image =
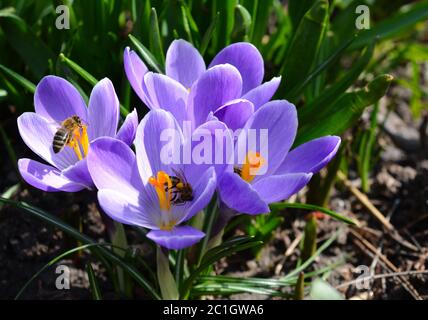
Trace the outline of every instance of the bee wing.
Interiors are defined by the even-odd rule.
[[[172,168],[172,170],[177,177],[182,181],[185,183],[187,183],[187,181],[184,174],[183,170],[181,168],[178,170],[177,170],[174,168]]]

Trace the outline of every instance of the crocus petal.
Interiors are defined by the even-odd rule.
[[[90,141],[99,137],[106,136],[115,137],[119,119],[119,102],[113,84],[108,78],[104,78],[96,84],[91,93],[89,101],[88,118],[88,133]]]
[[[205,121],[209,113],[216,110],[228,101],[239,98],[241,96],[242,86],[242,78],[237,69],[231,65],[224,64],[216,66],[209,69],[194,83],[190,90],[188,105],[189,114],[193,114],[196,127]]]
[[[148,99],[149,104],[152,109],[160,108],[167,111],[171,112],[180,124],[187,119],[186,102],[187,102],[188,92],[185,87],[173,79],[167,76],[158,73],[148,72],[144,77],[144,89]]]
[[[92,142],[87,158],[88,168],[95,185],[99,189],[111,189],[130,197],[136,198],[143,186],[139,177],[137,167],[135,155],[127,145],[121,141],[110,137],[101,137]]]
[[[132,145],[134,141],[138,125],[138,117],[136,109],[135,108],[132,112],[127,115],[123,123],[116,136],[116,139],[118,139],[122,141],[126,144],[128,145]]]
[[[143,118],[138,127],[135,142],[137,160],[139,172],[144,183],[147,183],[148,179],[159,171],[164,171],[169,172],[170,163],[168,163],[168,160],[174,161],[174,159],[165,159],[176,152],[180,155],[180,151],[176,149],[181,147],[183,137],[181,130],[172,114],[162,109],[157,109],[151,111]],[[180,164],[181,159],[176,160]]]
[[[202,175],[197,183],[193,185],[194,199],[191,205],[187,210],[187,214],[180,219],[177,223],[178,224],[191,218],[207,206],[211,199],[215,191],[216,187],[216,176],[215,171],[213,167],[211,167]]]
[[[144,92],[142,87],[144,75],[148,72],[148,69],[144,63],[137,54],[128,47],[126,47],[124,53],[124,67],[126,75],[132,87],[135,92],[144,103],[148,106]]]
[[[86,122],[87,118],[87,112],[85,103],[80,94],[74,86],[66,80],[60,77],[54,76],[45,76],[39,83],[36,88],[34,98],[35,112],[49,120],[54,121],[59,123],[71,116],[76,115]]]
[[[191,140],[186,142],[183,153],[191,155],[190,161],[183,161],[190,164],[184,166],[184,170],[189,181],[194,183],[199,180],[203,173],[213,166],[218,176],[222,175],[224,171],[231,170],[233,165],[234,149],[232,134],[225,124],[217,120],[213,120],[203,124],[194,130]],[[191,150],[187,151],[187,143],[192,143]]]
[[[196,243],[200,241],[205,235],[204,233],[192,227],[188,226],[178,226],[169,231],[165,230],[153,230],[148,233],[147,236],[150,239],[161,246],[173,250],[177,250],[185,248],[191,246]]]
[[[141,211],[136,198],[131,197],[122,193],[120,193],[115,190],[106,189],[102,189],[98,191],[98,200],[103,211],[114,220],[124,224],[134,225],[146,228],[157,228],[157,225],[153,223],[149,216],[146,215]]]
[[[35,113],[27,112],[18,117],[17,121],[20,134],[23,140],[30,149],[46,161],[61,170],[66,168],[78,161],[78,159],[72,149],[66,146],[59,153],[55,154],[52,146],[55,133],[58,129],[58,125],[49,121]]]
[[[62,171],[62,174],[70,180],[81,184],[84,185],[89,188],[92,188],[93,186],[92,178],[89,172],[87,165],[87,158],[84,159],[80,161],[79,161],[75,164],[70,166]]]
[[[226,172],[220,178],[219,176],[218,188],[221,200],[230,208],[234,209],[240,213],[253,214],[261,214],[271,212],[265,201],[261,198],[255,189],[248,183],[242,179],[235,173]]]
[[[192,44],[184,40],[180,39],[178,40],[174,40],[169,47],[166,56],[165,67],[166,75],[178,81],[187,88],[190,88],[192,85],[206,69],[205,63],[198,50],[194,48]]]
[[[76,192],[81,190],[85,188],[85,186],[81,184],[71,181],[60,173],[62,172],[50,165],[46,165],[36,161],[28,159],[20,159],[18,162],[18,168],[24,180],[31,185],[41,190],[51,192],[65,191],[66,192]]]
[[[278,169],[276,174],[292,173],[299,172],[311,172],[315,174],[329,162],[335,155],[340,145],[341,139],[337,136],[325,136],[305,143],[292,150],[286,157],[284,161]]]
[[[226,124],[231,130],[235,130],[243,128],[245,124],[250,117],[254,111],[254,106],[250,101],[242,99],[237,99],[228,102],[222,106],[214,112],[214,116],[218,118],[218,119]]]
[[[271,79],[271,80],[260,85],[247,92],[242,98],[251,101],[254,105],[254,109],[257,110],[263,105],[269,101],[274,95],[279,86],[282,77],[276,77]]]
[[[244,129],[238,136],[237,147],[237,155],[238,163],[243,163],[245,156],[248,152],[260,152],[265,161],[265,165],[260,168],[258,174],[255,179],[260,179],[263,175],[267,176],[273,174],[282,163],[292,145],[296,135],[297,129],[297,113],[294,105],[285,100],[277,100],[269,102],[256,111],[248,121]],[[256,133],[256,139],[251,139],[251,133]],[[252,145],[251,140],[256,140],[257,146]],[[252,129],[252,132],[246,129]],[[255,148],[257,150],[249,150]]]
[[[290,173],[292,174],[276,175],[270,176],[259,180],[253,184],[254,189],[258,192],[259,196],[267,203],[270,203],[288,199],[291,196],[299,191],[308,183],[312,176],[312,173]]]
[[[264,76],[264,64],[262,56],[255,46],[249,43],[242,42],[240,43],[235,43],[228,46],[218,53],[210,64],[210,68],[216,65],[228,63],[236,67],[239,71],[242,77],[243,84],[242,89],[242,93],[244,94],[261,84]]]

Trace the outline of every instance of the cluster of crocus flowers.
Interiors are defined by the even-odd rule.
[[[310,141],[291,150],[297,133],[297,113],[294,105],[285,100],[271,100],[280,83],[280,77],[263,83],[264,69],[262,56],[254,46],[248,43],[237,43],[224,48],[213,60],[208,68],[198,51],[189,43],[183,40],[174,40],[168,50],[166,60],[166,74],[151,73],[135,52],[126,47],[124,55],[125,71],[133,89],[150,110],[138,125],[135,111],[128,116],[118,133],[119,103],[112,84],[108,79],[101,80],[93,89],[87,109],[78,91],[64,79],[52,76],[44,78],[37,87],[35,98],[36,113],[26,113],[19,118],[18,124],[21,135],[27,145],[51,165],[47,165],[28,159],[20,159],[19,164],[21,174],[29,184],[46,191],[76,191],[95,186],[98,190],[98,200],[103,211],[116,221],[151,229],[146,236],[161,246],[171,249],[180,249],[193,245],[205,235],[186,222],[205,208],[216,192],[218,205],[234,213],[257,214],[268,213],[270,203],[287,199],[302,189],[317,172],[329,162],[336,153],[340,144],[340,137],[328,136]],[[165,157],[176,159],[176,151],[192,154],[200,149],[198,142],[206,134],[212,141],[204,152],[211,155],[208,162],[192,159],[188,163],[179,155],[180,161],[165,161]],[[266,132],[266,141],[249,146],[245,143],[251,131]],[[175,132],[168,142],[163,134],[169,131]],[[70,129],[67,138],[64,133],[66,127]]]
[[[73,192],[93,187],[92,179],[88,171],[86,158],[91,147],[91,142],[98,137],[105,136],[115,137],[129,144],[133,143],[138,122],[136,110],[128,115],[119,131],[117,131],[119,119],[119,102],[112,83],[106,78],[98,82],[91,93],[88,108],[77,89],[65,79],[54,76],[46,76],[41,80],[36,89],[34,100],[35,112],[28,112],[21,115],[18,119],[18,128],[21,136],[28,147],[49,164],[25,158],[18,161],[19,170],[24,180],[33,186],[45,191],[62,191]]]

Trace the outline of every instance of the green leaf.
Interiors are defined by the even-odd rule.
[[[1,194],[0,197],[2,198],[9,199],[15,195],[19,189],[20,187],[20,183],[18,183],[6,189],[6,191]],[[2,203],[0,203],[0,212],[3,207],[5,205]]]
[[[266,33],[268,26],[270,14],[273,4],[273,0],[250,0],[244,2],[245,7],[250,10],[250,6],[252,5],[251,15],[252,19],[250,38],[251,41],[255,46],[260,47],[261,42],[263,37]]]
[[[218,24],[213,35],[212,43],[213,45],[213,53],[217,53],[220,49],[230,44],[231,42],[231,37],[233,29],[234,24],[235,8],[237,4],[238,0],[230,0],[226,1],[222,0],[212,0],[212,8],[213,18],[216,13],[219,12],[219,19]]]
[[[244,32],[244,41],[248,41],[252,23],[251,16],[249,12],[248,12],[246,8],[238,4],[236,7],[237,12],[238,12],[242,22],[242,28]]]
[[[324,61],[311,72],[301,84],[297,86],[286,95],[290,100],[294,100],[303,90],[306,86],[310,83],[319,75],[329,67],[335,62],[337,61],[340,56],[351,44],[355,38],[351,38],[336,50]]]
[[[179,293],[177,288],[177,284],[171,272],[169,264],[169,260],[167,256],[168,252],[164,253],[162,248],[158,246],[156,255],[157,267],[157,276],[163,299],[166,300],[178,300],[179,297]]]
[[[151,68],[158,73],[164,73],[160,65],[156,59],[150,51],[139,41],[134,36],[130,35],[129,36],[129,37],[131,41],[134,45],[137,50],[140,54],[142,58],[148,65]]]
[[[300,123],[305,125],[313,116],[313,114],[317,114],[317,118],[321,116],[320,113],[325,113],[329,110],[327,107],[340,97],[358,78],[367,66],[373,55],[375,44],[374,40],[364,51],[361,56],[348,72],[346,72],[344,76],[339,79],[331,86],[326,89],[310,103],[306,105],[298,110]]]
[[[0,70],[2,71],[12,79],[20,85],[31,93],[35,93],[36,85],[22,76],[12,70],[1,64],[0,65]]]
[[[89,285],[90,283],[90,289],[92,296],[93,300],[102,300],[102,296],[101,291],[99,287],[98,282],[96,278],[95,274],[91,265],[91,263],[87,263],[86,267],[86,271],[88,275]]]
[[[224,242],[224,243],[207,251],[202,260],[199,266],[191,273],[189,277],[184,283],[181,292],[181,298],[187,298],[189,291],[194,280],[205,270],[214,263],[225,257],[235,253],[241,251],[259,246],[263,244],[261,241],[254,240],[252,237],[244,237],[236,237]]]
[[[0,202],[12,205],[56,227],[79,241],[93,246],[98,245],[93,239],[79,232],[79,231],[65,223],[58,218],[40,209],[23,202],[14,201],[0,197]],[[156,291],[133,266],[125,262],[121,257],[110,251],[102,247],[94,249],[94,253],[96,252],[100,254],[100,256],[123,268],[131,277],[135,279],[137,283],[141,285],[150,295],[156,299],[160,299],[160,297]]]
[[[98,80],[83,68],[73,61],[68,58],[62,53],[60,53],[59,57],[60,61],[67,65],[69,67],[85,80],[92,86],[95,86],[98,82]]]
[[[150,41],[150,45],[151,51],[160,63],[163,67],[165,63],[165,57],[159,28],[159,24],[156,9],[152,7],[151,11],[150,20],[150,36],[151,34]]]
[[[282,210],[287,208],[304,209],[302,210],[318,211],[328,215],[337,220],[340,221],[344,222],[351,225],[356,225],[357,227],[358,223],[357,222],[344,216],[334,211],[318,206],[309,204],[295,203],[289,203],[286,202],[282,203],[274,203],[270,204],[270,207],[272,211],[277,211]]]
[[[350,48],[352,50],[365,46],[371,42],[376,38],[383,40],[392,37],[405,30],[408,29],[418,22],[428,19],[428,1],[424,1],[414,3],[404,7],[400,12],[380,22],[376,25],[365,31],[361,32]]]
[[[310,296],[312,300],[344,300],[344,299],[343,295],[338,292],[338,291],[325,281],[319,278],[314,280],[311,287]]]
[[[294,27],[296,30],[306,12],[314,5],[315,1],[316,0],[289,0],[288,5],[288,10],[290,18]]]
[[[212,20],[204,35],[202,39],[201,44],[199,51],[202,56],[204,56],[205,53],[216,29],[219,19],[219,13],[217,13]]]
[[[323,109],[324,116],[314,116],[306,123],[304,127],[300,128],[295,143],[296,146],[313,139],[326,135],[339,135],[349,128],[358,120],[365,108],[377,102],[386,92],[393,78],[391,75],[383,75],[376,78],[363,89],[353,92],[345,93],[331,105]]]
[[[328,2],[325,0],[318,0],[305,15],[297,30],[289,47],[280,72],[287,81],[286,87],[284,81],[280,87],[285,88],[285,92],[291,92],[294,88],[302,83],[308,75],[313,65],[320,47],[327,24],[328,14]]]

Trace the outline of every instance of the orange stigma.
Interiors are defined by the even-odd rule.
[[[246,156],[245,161],[240,171],[240,175],[242,179],[248,182],[251,182],[254,178],[261,167],[265,165],[266,162],[259,152],[255,152],[249,151]]]
[[[156,177],[150,177],[148,182],[154,187],[158,197],[160,209],[164,211],[169,211],[171,208],[171,200],[172,194],[166,191],[172,188],[172,182],[168,174],[163,171],[159,171]]]
[[[73,149],[75,153],[79,160],[81,160],[86,157],[88,152],[89,146],[89,140],[87,132],[87,127],[83,124],[81,128],[76,128],[73,132],[73,136],[71,140],[68,145]],[[81,149],[83,149],[83,157],[82,154]]]

